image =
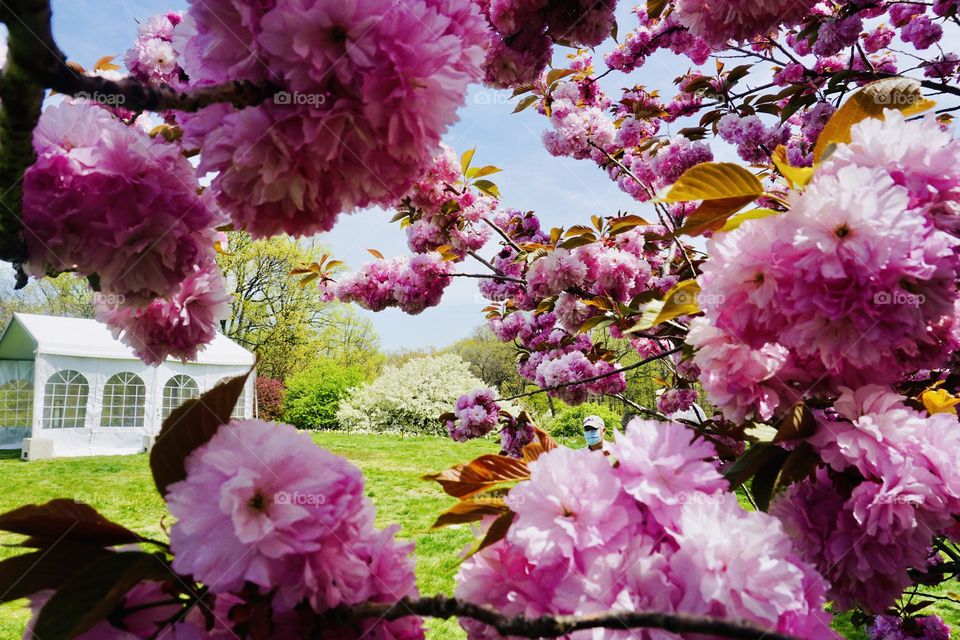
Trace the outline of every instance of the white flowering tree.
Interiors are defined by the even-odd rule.
[[[484,384],[470,372],[469,364],[453,353],[415,358],[398,366],[387,365],[374,381],[354,388],[342,402],[337,414],[337,421],[342,428],[411,434],[438,435],[446,432],[437,418],[451,407],[460,396]]]

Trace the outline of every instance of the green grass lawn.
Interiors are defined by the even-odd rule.
[[[314,434],[317,443],[357,464],[365,474],[368,494],[378,508],[378,525],[401,524],[401,536],[416,541],[417,575],[422,594],[451,593],[462,550],[474,540],[468,526],[429,531],[430,526],[438,513],[455,502],[439,490],[439,486],[419,479],[423,475],[498,449],[492,441],[476,441],[459,445],[446,439],[346,434]],[[69,497],[91,504],[107,517],[122,523],[145,536],[166,539],[162,528],[172,523],[154,487],[145,455],[63,459],[25,463],[18,460],[18,452],[0,452],[0,513],[27,503],[41,503],[56,497]],[[0,640],[21,639],[28,615],[22,601],[0,606]],[[465,637],[455,621],[428,621],[430,640],[446,640]],[[936,611],[960,630],[960,606],[948,601]],[[862,639],[843,619],[836,625],[849,638]],[[16,549],[0,546],[0,559],[16,553]],[[16,542],[16,537],[0,535],[0,545]],[[960,591],[960,586],[954,584],[942,591]]]

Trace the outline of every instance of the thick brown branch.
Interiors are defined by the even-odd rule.
[[[329,620],[346,621],[357,621],[370,618],[392,620],[413,615],[437,618],[466,617],[494,627],[501,635],[529,638],[556,638],[580,630],[600,628],[619,629],[652,628],[678,633],[696,633],[740,640],[796,640],[791,637],[745,622],[679,613],[643,612],[613,612],[580,616],[544,616],[536,618],[505,616],[493,608],[439,595],[417,599],[404,599],[395,604],[369,603],[341,607],[324,614]]]
[[[11,18],[6,7],[0,14],[8,25],[8,59],[0,78],[0,183],[0,259],[20,264],[27,258],[22,236],[22,181],[24,170],[36,160],[32,142],[33,131],[39,119],[44,90],[34,77],[33,68],[37,39],[34,34],[36,29],[49,31],[50,9],[48,2],[30,2],[34,19],[30,22]],[[23,278],[18,278],[18,285],[26,284]]]
[[[212,104],[228,103],[238,108],[260,104],[282,90],[278,87],[268,83],[255,83],[244,81],[236,81],[224,84],[181,91],[167,85],[146,85],[131,77],[115,81],[100,77],[77,75],[66,67],[45,78],[48,87],[68,95],[88,98],[135,111],[158,111],[173,110],[192,113]]]

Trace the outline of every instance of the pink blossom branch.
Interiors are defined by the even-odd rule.
[[[513,248],[520,253],[524,252],[522,248],[512,239],[509,236],[505,231],[496,224],[484,216],[482,220],[496,232]]]
[[[615,629],[660,629],[675,633],[695,633],[739,640],[793,640],[797,639],[750,623],[689,614],[639,611],[635,612],[611,612],[578,616],[558,615],[533,618],[506,616],[491,607],[479,605],[441,595],[416,599],[406,598],[394,604],[370,603],[340,607],[323,614],[333,620],[359,621],[365,619],[393,620],[413,615],[447,619],[454,617],[470,618],[495,628],[501,635],[528,638],[557,638],[581,630],[602,628]]]
[[[576,385],[587,384],[642,367],[647,364],[664,358],[682,351],[683,346],[672,349],[650,357],[633,364],[601,374],[579,380],[571,381],[501,399],[504,402],[510,401]]]
[[[8,28],[8,60],[0,78],[0,206],[0,259],[19,265],[27,258],[22,233],[22,183],[24,172],[36,159],[32,143],[33,131],[38,123],[45,89],[52,89],[65,95],[111,97],[111,103],[134,111],[147,110],[196,111],[213,103],[230,103],[237,107],[259,104],[279,90],[269,83],[234,82],[182,92],[168,86],[151,86],[130,78],[114,81],[99,77],[86,76],[67,65],[66,57],[58,47],[51,29],[51,9],[49,0],[8,0],[0,5],[0,19]],[[17,285],[26,285],[26,276],[19,269]]]
[[[504,275],[490,274],[478,274],[456,273],[449,274],[444,274],[440,277],[459,277],[479,279],[490,279],[498,281],[505,281],[526,284],[524,280]]]

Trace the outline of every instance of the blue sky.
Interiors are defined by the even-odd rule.
[[[549,126],[546,120],[532,109],[511,116],[513,106],[508,93],[477,86],[472,87],[458,121],[443,140],[459,152],[477,146],[476,162],[496,165],[505,170],[494,177],[502,192],[505,206],[537,211],[546,227],[568,225],[588,220],[591,214],[609,215],[623,209],[646,216],[650,212],[623,193],[592,162],[550,157],[540,142],[541,133]],[[122,55],[135,38],[137,21],[168,9],[185,9],[186,2],[149,0],[54,0],[54,34],[68,58],[88,67],[102,55]],[[444,346],[470,333],[483,319],[480,311],[486,303],[477,295],[475,281],[460,278],[448,289],[441,306],[412,317],[392,309],[378,314],[363,312],[373,320],[386,350]],[[355,267],[371,258],[365,249],[374,247],[388,256],[407,253],[404,237],[397,226],[389,223],[391,215],[379,209],[342,216],[335,230],[320,237],[336,257]],[[665,89],[690,66],[687,59],[662,54],[649,62],[643,74],[629,77],[629,84],[641,83]],[[617,15],[621,34],[626,34],[636,22],[629,12],[632,3],[622,3]],[[612,92],[628,83],[626,75],[614,74],[604,80],[606,88]],[[463,270],[477,272],[474,266],[467,263]],[[562,48],[561,56],[570,51]]]

